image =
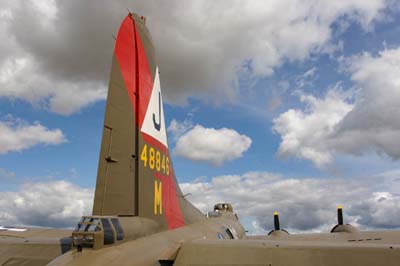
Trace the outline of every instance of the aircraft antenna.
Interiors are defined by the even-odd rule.
[[[276,231],[280,230],[279,215],[279,214],[276,210],[274,213],[274,230]]]
[[[343,214],[342,207],[340,204],[337,208],[337,215],[338,223],[339,225],[343,225]]]

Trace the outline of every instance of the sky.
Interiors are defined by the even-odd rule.
[[[279,211],[282,227],[291,232],[327,232],[335,225],[336,205],[344,206],[345,221],[364,229],[382,230],[400,228],[400,85],[400,3],[390,0],[356,0],[334,1],[296,0],[240,1],[114,1],[0,0],[0,166],[0,224],[64,227],[73,227],[81,215],[91,214],[104,114],[105,102],[114,41],[119,25],[129,10],[145,16],[156,48],[168,127],[169,145],[177,178],[188,198],[204,212],[211,210],[215,202],[231,202],[247,230],[252,234],[266,233],[273,228],[273,211]]]

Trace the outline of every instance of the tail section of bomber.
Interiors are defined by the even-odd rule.
[[[144,18],[130,13],[121,24],[115,43],[106,109],[94,201],[93,215],[139,216],[154,219],[162,228],[171,229],[202,219],[203,215],[183,197],[175,177],[168,146],[164,113],[158,66],[155,60],[155,50],[149,33],[146,27]]]

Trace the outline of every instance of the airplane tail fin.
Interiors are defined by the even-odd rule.
[[[163,227],[167,229],[173,229],[205,217],[183,197],[173,171],[168,145],[158,67],[155,58],[155,51],[151,37],[145,25],[145,19],[134,14],[129,14],[121,24],[115,43],[106,109],[98,169],[93,211],[93,215],[139,216],[154,219]]]

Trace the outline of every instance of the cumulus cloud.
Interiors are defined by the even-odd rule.
[[[244,152],[248,150],[252,142],[250,138],[245,135],[242,135],[232,129],[224,128],[219,129],[211,128],[205,128],[201,125],[197,125],[184,134],[178,139],[174,150],[174,154],[190,160],[204,162],[216,166],[220,166],[226,161],[234,160],[241,157]]]
[[[177,141],[181,136],[194,127],[193,123],[189,120],[187,120],[187,119],[182,122],[180,122],[175,119],[173,119],[168,127],[167,131],[172,134],[172,137],[174,141]]]
[[[21,151],[32,147],[39,144],[48,145],[57,145],[62,143],[66,141],[66,138],[63,133],[60,129],[49,129],[37,122],[33,124],[28,124],[28,123],[18,119],[11,118],[7,120],[0,121],[0,154],[3,154],[14,151]]]
[[[394,159],[400,159],[400,143],[397,141],[400,137],[400,122],[398,118],[400,114],[400,48],[395,49],[382,50],[376,57],[368,53],[353,57],[347,60],[347,69],[351,74],[351,78],[355,84],[359,89],[353,109],[348,113],[338,125],[337,141],[341,151],[352,154],[360,154],[370,150],[386,154]]]
[[[217,176],[208,181],[203,177],[199,178],[191,183],[184,183],[180,184],[184,193],[191,193],[188,199],[204,212],[210,211],[216,202],[230,202],[241,220],[252,233],[265,233],[273,228],[273,211],[280,211],[282,227],[292,232],[329,231],[336,222],[336,205],[344,204],[345,222],[358,226],[362,229],[384,229],[400,227],[400,196],[398,192],[400,187],[399,175],[400,169],[375,176],[351,179],[291,178],[286,178],[280,175],[266,172],[249,172],[242,175],[227,175]],[[82,215],[89,215],[92,209],[93,199],[93,189],[86,189],[67,181],[51,181],[22,184],[16,192],[0,192],[0,225],[27,225],[57,227],[73,227]]]
[[[106,97],[106,89],[104,85],[99,82],[87,80],[88,81],[79,81],[57,80],[49,77],[43,73],[37,73],[38,63],[34,62],[34,58],[29,57],[13,58],[6,61],[0,67],[0,87],[2,88],[0,96],[23,99],[35,105],[53,112],[64,115],[69,115],[79,110],[82,106],[86,106]]]
[[[250,231],[255,232],[267,232],[273,228],[273,211],[279,211],[281,218],[281,226],[292,232],[311,231],[329,231],[336,223],[336,208],[338,204],[344,204],[345,222],[358,226],[364,229],[379,228],[400,228],[400,195],[389,187],[393,185],[398,186],[398,181],[392,178],[385,178],[387,187],[380,186],[383,176],[355,179],[324,179],[306,178],[302,179],[290,178],[283,178],[282,176],[265,172],[249,172],[242,175],[228,175],[213,177],[209,182],[203,181],[180,184],[184,193],[191,193],[190,200],[204,212],[211,210],[215,202],[230,202],[242,221],[250,220]]]
[[[0,0],[0,34],[2,41],[0,45],[0,96],[22,99],[60,114],[70,114],[92,103],[105,98],[113,45],[112,35],[115,34],[127,8],[145,15],[156,44],[166,99],[171,103],[182,103],[189,97],[205,98],[214,101],[234,100],[239,90],[237,83],[240,74],[250,67],[250,77],[257,78],[269,75],[284,62],[303,60],[314,54],[325,52],[334,45],[331,26],[337,21],[355,21],[368,31],[376,20],[380,20],[384,11],[391,1],[381,0],[364,1],[354,0],[336,2],[328,1],[323,2],[292,0],[275,0],[266,2],[252,1],[222,1],[210,3],[199,1],[182,2],[175,0],[164,3],[156,1],[107,1],[89,0],[84,2],[76,0],[65,1],[47,0],[11,1]]]
[[[323,166],[332,161],[331,146],[333,141],[329,141],[335,133],[337,124],[352,110],[353,105],[347,102],[345,96],[337,90],[331,89],[327,94],[323,100],[310,95],[301,95],[300,99],[306,106],[306,110],[299,110],[291,109],[275,118],[273,127],[274,131],[280,134],[282,139],[279,147],[278,154],[282,156],[295,156],[299,158],[310,160],[317,166]]]
[[[51,182],[28,183],[22,184],[18,191],[12,192],[0,192],[0,224],[5,225],[31,225],[53,227],[71,227],[75,225],[82,215],[87,215],[91,213],[93,201],[93,190],[83,188],[66,181],[49,181]]]
[[[397,119],[400,115],[400,48],[381,51],[376,57],[366,53],[344,60],[345,69],[351,74],[351,78],[357,89],[352,94],[350,90],[346,94],[337,89],[332,89],[322,98],[318,98],[311,95],[301,95],[300,99],[305,105],[305,109],[291,109],[282,114],[274,120],[274,130],[281,135],[281,141],[278,153],[285,156],[294,156],[310,160],[319,167],[331,162],[335,153],[361,155],[373,151],[379,154],[385,154],[394,159],[400,159],[400,145],[397,141],[400,137],[400,123]]]

